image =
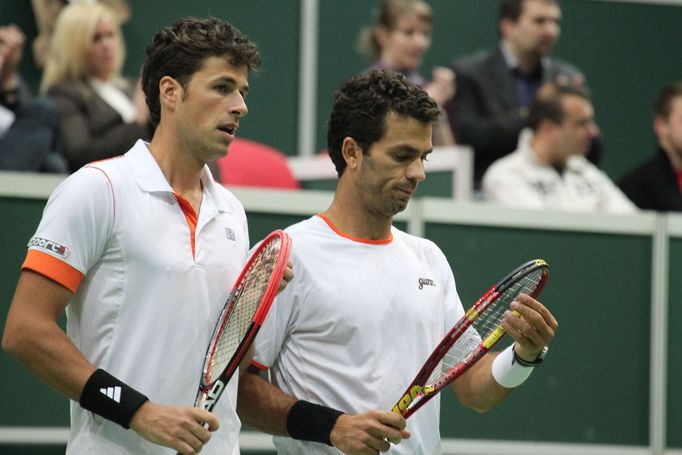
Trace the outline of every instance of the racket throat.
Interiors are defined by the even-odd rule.
[[[200,393],[196,400],[195,407],[203,408],[209,412],[213,410],[215,406],[217,401],[223,393],[225,387],[225,383],[218,379],[213,385],[210,389],[200,392]]]

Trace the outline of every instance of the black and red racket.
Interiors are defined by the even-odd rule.
[[[243,358],[261,326],[273,302],[284,274],[290,253],[291,239],[283,230],[276,230],[267,236],[251,255],[234,285],[213,332],[205,357],[198,393],[195,402],[195,407],[199,407],[212,411],[225,388]]]
[[[517,299],[522,292],[534,298],[540,294],[549,277],[549,266],[543,259],[536,259],[523,264],[496,284],[475,303],[447,334],[435,349],[413,381],[392,410],[407,418],[443,389],[463,374],[498,342],[506,332],[501,324],[505,311],[509,310],[511,302]]]

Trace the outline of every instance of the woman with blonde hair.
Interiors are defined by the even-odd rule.
[[[120,28],[110,9],[99,3],[74,3],[64,8],[58,17],[50,44],[41,86],[41,92],[56,101],[59,107],[62,149],[72,172],[89,162],[120,155],[131,147],[137,139],[149,139],[152,132],[149,119],[149,112],[139,85],[121,76],[121,70],[125,56],[124,43]]]
[[[431,7],[425,0],[384,0],[379,7],[374,24],[362,31],[358,45],[359,51],[373,62],[373,68],[386,68],[402,73],[412,82],[423,87],[441,108],[441,115],[438,123],[433,126],[433,145],[454,145],[454,139],[443,106],[453,98],[455,91],[455,75],[449,68],[437,67],[433,69],[432,80],[428,81],[417,72],[426,52],[430,48],[432,40],[431,36],[433,25],[433,12]]]

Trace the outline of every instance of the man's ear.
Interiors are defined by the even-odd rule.
[[[659,139],[665,136],[665,130],[667,123],[667,119],[660,115],[655,115],[653,122],[653,128],[656,135]]]
[[[348,169],[355,169],[359,166],[359,162],[362,158],[363,151],[359,144],[351,137],[345,137],[342,144],[342,155],[346,163]]]
[[[170,111],[174,111],[180,98],[181,100],[183,88],[176,80],[169,76],[164,76],[159,82],[159,97],[160,105],[162,110],[165,108]]]
[[[512,33],[513,28],[516,23],[510,19],[506,18],[499,20],[498,27],[498,29],[501,37],[506,38]]]
[[[536,135],[541,134],[547,137],[551,137],[556,134],[558,130],[560,125],[559,125],[552,121],[548,119],[544,119],[539,122],[537,128]]]

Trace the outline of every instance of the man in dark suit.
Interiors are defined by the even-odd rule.
[[[585,80],[583,74],[575,66],[549,56],[560,35],[561,10],[557,0],[502,0],[500,7],[499,29],[501,37],[499,47],[455,60],[452,65],[457,77],[457,94],[447,109],[458,143],[472,145],[475,153],[475,181],[479,183],[485,169],[494,161],[516,149],[519,132],[526,126],[527,108],[539,87],[546,82],[583,85]]]
[[[658,153],[627,174],[619,183],[620,187],[633,202],[640,208],[660,211],[682,211],[682,81],[678,81],[663,88],[656,100],[654,106],[654,131],[658,141]]]

